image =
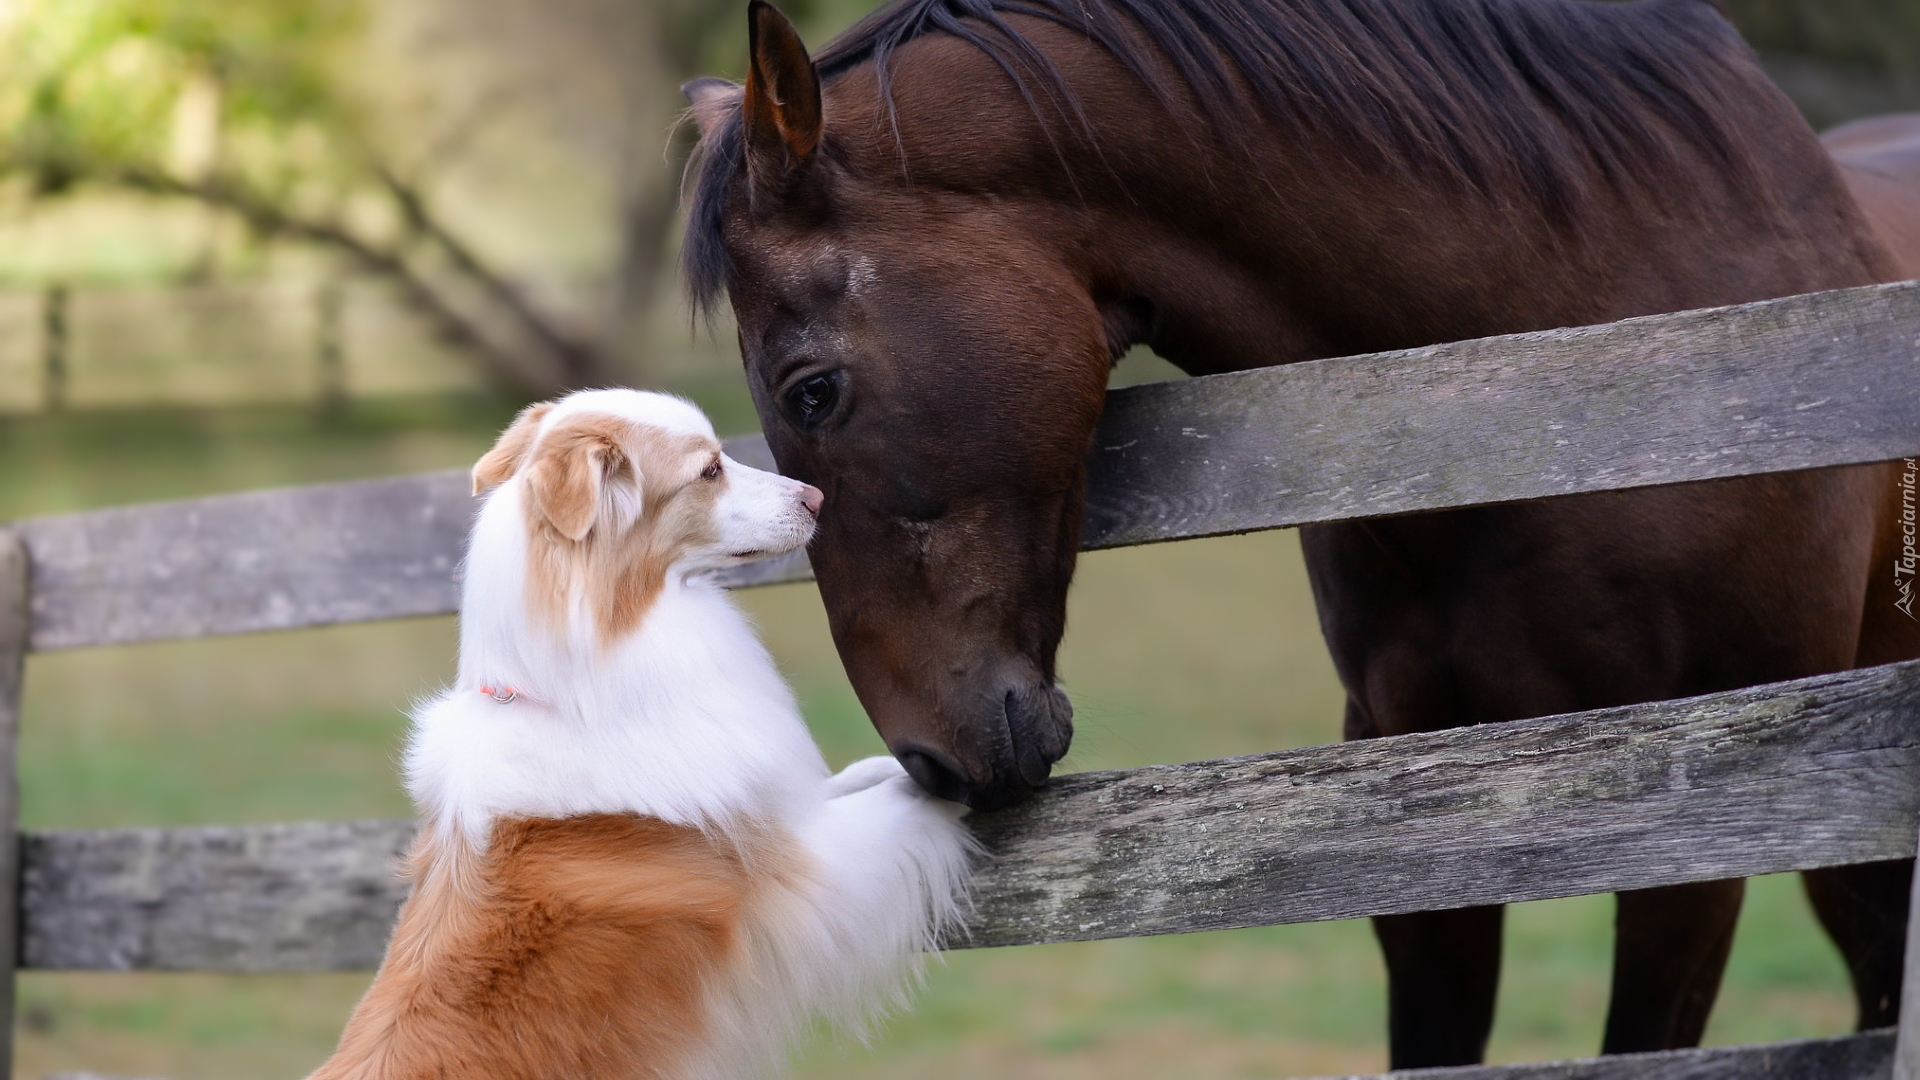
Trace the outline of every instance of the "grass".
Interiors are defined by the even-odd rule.
[[[29,659],[22,752],[25,822],[32,827],[249,822],[405,814],[393,766],[407,701],[449,675],[456,644],[452,620],[432,619],[43,655]],[[918,1007],[861,1048],[819,1040],[798,1057],[800,1077],[1221,1077],[1307,1075],[1383,1068],[1384,985],[1377,953],[1364,923],[1334,923],[1152,939],[954,953],[932,971]],[[1322,647],[1292,532],[1090,554],[1075,589],[1060,667],[1079,710],[1071,770],[1218,757],[1336,739],[1342,699]],[[0,420],[0,519],[116,503],[469,464],[512,410],[482,398],[364,404],[343,421],[325,424],[299,408]],[[257,976],[24,974],[17,1064],[23,1077],[72,1068],[209,1080],[299,1076],[327,1053],[367,975]],[[1520,906],[1511,913],[1494,1060],[1527,1060],[1594,1052],[1606,999],[1612,901],[1603,896]],[[1839,1033],[1851,1019],[1843,972],[1791,879],[1755,881],[1709,1041],[1726,1043]],[[812,586],[785,586],[741,595],[799,692],[815,732],[836,763],[880,749],[839,669]],[[728,431],[752,424],[742,392],[726,382],[689,386]]]

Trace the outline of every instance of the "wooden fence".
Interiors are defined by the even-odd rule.
[[[1062,777],[1025,807],[971,818],[995,857],[979,879],[977,915],[955,946],[993,946],[1239,927],[1531,900],[1912,857],[1920,824],[1920,661],[1683,700],[1202,763]],[[1587,492],[1920,456],[1920,282],[1130,388],[1111,393],[1094,449],[1086,546],[1096,548]],[[24,652],[453,612],[456,570],[473,505],[463,472],[217,497],[23,521],[0,533],[0,844],[15,842],[14,741]],[[376,964],[402,892],[392,867],[412,828],[403,821],[274,826],[33,832],[18,836],[18,860],[0,845],[0,957],[37,969],[269,972],[363,969]],[[1435,1070],[1449,1080],[1776,1077],[1920,1080],[1920,993],[1909,994],[1902,1030],[1848,1038],[1527,1066]],[[798,557],[733,572],[733,587],[805,579]],[[735,458],[767,465],[763,442],[730,440]]]
[[[310,283],[261,282],[159,286],[53,285],[39,290],[0,289],[0,415],[132,407],[309,404],[322,412],[336,411],[351,397],[470,392],[485,389],[485,376],[458,346],[444,341],[387,281],[359,278]]]

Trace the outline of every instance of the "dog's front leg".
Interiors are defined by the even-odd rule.
[[[827,797],[833,799],[863,791],[887,780],[908,775],[895,758],[887,755],[877,755],[853,762],[827,780]]]

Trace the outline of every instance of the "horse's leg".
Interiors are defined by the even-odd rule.
[[[1350,697],[1348,736],[1394,735],[1681,697],[1847,669],[1855,658],[1876,510],[1887,496],[1887,471],[1876,467],[1778,475],[1302,529],[1301,541],[1330,653]],[[1649,1049],[1693,1044],[1705,1022],[1727,955],[1743,886],[1736,882],[1671,888],[1622,896],[1607,1050]],[[1480,1001],[1456,988],[1492,985],[1492,979],[1463,970],[1449,984],[1436,963],[1389,956],[1393,986],[1395,1063],[1439,1064],[1411,1057],[1423,1017],[1466,1014],[1462,1026],[1482,1015]],[[1445,948],[1417,925],[1383,945],[1406,954]],[[1482,1022],[1452,1040],[1453,1061],[1472,1061],[1485,1036]],[[1461,947],[1491,966],[1494,950],[1470,941]],[[1432,999],[1461,992],[1459,1003]]]
[[[1802,875],[1807,894],[1820,921],[1839,948],[1848,967],[1858,1006],[1857,1023],[1860,1030],[1891,1026],[1897,1022],[1905,951],[1908,899],[1913,877],[1914,860],[1898,860],[1810,871]]]
[[[1696,1045],[1707,1020],[1731,943],[1743,889],[1740,882],[1721,882],[1620,894],[1614,983],[1603,1052],[1619,1053]],[[1868,466],[1822,473],[1830,498],[1824,521],[1874,521],[1856,542],[1861,559],[1832,558],[1820,569],[1830,576],[1825,592],[1835,598],[1847,594],[1845,576],[1864,572],[1869,580],[1863,589],[1853,577],[1854,597],[1864,596],[1864,608],[1855,608],[1859,635],[1832,635],[1857,667],[1920,655],[1920,621],[1908,620],[1897,610],[1893,566],[1901,492],[1893,466]],[[1909,879],[1900,870],[1856,867],[1812,873],[1805,879],[1817,912],[1846,957],[1860,1000],[1861,1018],[1888,1018],[1897,1001]],[[1809,670],[1836,669],[1846,662],[1808,646]],[[1783,671],[1767,676],[1776,679],[1794,673]]]
[[[1640,890],[1617,894],[1615,964],[1602,1053],[1616,1054],[1697,1046],[1716,996],[1731,948],[1744,890],[1744,880],[1730,880]]]
[[[1481,1063],[1493,1021],[1501,957],[1503,906],[1490,906],[1380,917],[1371,920],[1386,961],[1391,1069],[1400,1069]]]
[[[1390,1063],[1392,1069],[1476,1064],[1482,1061],[1494,1017],[1502,949],[1503,908],[1499,905],[1373,918],[1372,924],[1383,953],[1387,973]],[[1360,705],[1348,698],[1343,735],[1349,740],[1379,737],[1383,733]]]
[[[1913,863],[1910,859],[1810,871],[1802,878],[1819,920],[1844,956],[1856,996],[1860,1029],[1894,1025],[1898,1015]],[[1920,657],[1920,597],[1920,585],[1915,576],[1896,572],[1896,566],[1905,567],[1904,517],[1909,481],[1920,489],[1920,466],[1910,470],[1903,463],[1880,467],[1881,517],[1869,569],[1856,666],[1865,667]],[[1916,608],[1912,616],[1902,604]],[[1911,497],[1920,502],[1920,490]]]

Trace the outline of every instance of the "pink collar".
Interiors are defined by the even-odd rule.
[[[539,700],[514,687],[503,685],[481,685],[478,689],[480,693],[489,696],[494,702],[504,705],[523,700],[537,705]]]

